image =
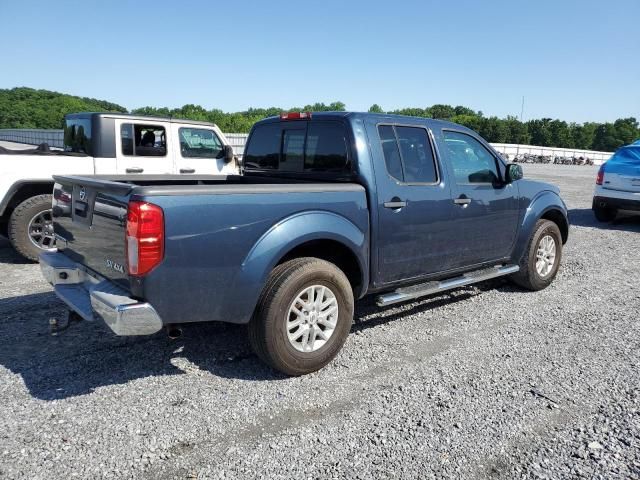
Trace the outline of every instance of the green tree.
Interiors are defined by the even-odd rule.
[[[571,148],[573,145],[573,139],[568,125],[566,122],[558,120],[553,120],[548,124],[548,128],[550,136],[550,145],[558,147],[567,148]]]
[[[628,118],[619,119],[614,122],[614,127],[616,131],[616,137],[621,144],[622,145],[630,144],[639,137],[639,128],[638,121],[633,117]]]
[[[481,118],[479,134],[489,142],[502,143],[506,143],[509,137],[509,128],[505,122],[496,117]]]
[[[61,128],[63,124],[63,119],[66,114],[84,111],[103,112],[109,111],[114,112],[127,112],[124,107],[108,101],[84,97],[79,97],[46,90],[39,90],[23,87],[18,87],[11,89],[0,89],[0,128],[33,128],[56,129]]]
[[[463,125],[478,132],[488,140],[494,142],[604,150],[610,151],[640,138],[640,127],[636,118],[621,118],[612,123],[600,123],[588,122],[583,124],[569,123],[558,119],[542,118],[522,123],[515,117],[509,116],[505,119],[494,117],[484,117],[483,113],[460,105],[453,107],[442,103],[427,107],[408,107],[395,110],[389,113],[418,117],[444,119]],[[124,107],[108,101],[62,94],[57,92],[20,87],[11,89],[0,90],[0,128],[61,128],[65,114],[84,111],[101,111],[127,112]],[[335,101],[329,104],[318,102],[299,107],[282,108],[274,106],[266,108],[252,108],[239,112],[225,112],[214,108],[209,110],[197,104],[187,104],[177,108],[146,106],[134,109],[132,113],[144,115],[182,118],[214,122],[225,132],[248,132],[254,123],[264,118],[278,115],[284,111],[343,111],[347,108],[343,102]],[[375,112],[384,112],[378,104],[373,104],[368,111]]]
[[[452,118],[457,114],[453,106],[441,104],[437,104],[432,106],[427,109],[430,117],[436,119],[450,120]]]
[[[623,145],[623,144],[617,137],[616,127],[611,123],[605,123],[597,126],[594,134],[593,149],[603,151],[613,151]]]
[[[375,113],[385,113],[381,107],[377,104],[373,104],[369,109],[368,112]]]
[[[549,126],[551,119],[549,118],[544,118],[539,120],[531,120],[526,123],[531,140],[531,145],[544,146],[552,146],[552,135]]]
[[[509,131],[507,143],[516,144],[530,144],[531,138],[527,126],[515,117],[513,116],[508,116],[505,122]]]

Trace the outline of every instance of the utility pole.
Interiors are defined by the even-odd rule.
[[[521,109],[520,117],[520,121],[521,123],[523,122],[523,118],[524,106],[525,98],[523,94],[522,98]],[[519,155],[520,139],[519,137],[518,142],[516,156],[516,157]]]

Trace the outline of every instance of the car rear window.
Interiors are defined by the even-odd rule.
[[[64,146],[64,151],[71,152],[84,153],[90,155],[92,154],[92,125],[90,116],[85,118],[67,118],[65,122],[63,138]]]
[[[282,172],[309,173],[349,173],[351,169],[347,134],[345,127],[342,123],[333,121],[289,122],[268,123],[255,126],[245,152],[244,162],[246,170],[277,170]]]

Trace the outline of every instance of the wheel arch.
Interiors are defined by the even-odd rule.
[[[551,207],[542,214],[541,219],[549,220],[555,223],[558,227],[561,233],[562,239],[562,243],[565,245],[568,239],[569,228],[569,224],[567,218],[560,209]]]
[[[354,252],[344,243],[330,239],[317,239],[302,243],[293,248],[282,257],[276,264],[276,266],[295,258],[308,257],[318,258],[329,262],[337,266],[347,277],[353,289],[355,297],[358,297],[365,287],[363,286],[364,276],[363,268]]]
[[[534,197],[525,211],[521,224],[514,250],[513,261],[518,262],[524,253],[537,222],[541,219],[547,219],[557,224],[560,230],[563,244],[568,240],[569,228],[568,216],[566,206],[558,194],[549,190],[544,190]]]
[[[53,180],[23,180],[15,183],[11,185],[4,197],[0,202],[0,231],[3,235],[7,234],[8,221],[15,208],[21,203],[29,198],[43,194],[52,194],[54,184]]]
[[[271,271],[278,265],[293,258],[304,257],[315,257],[330,261],[343,270],[350,282],[354,291],[354,297],[359,299],[367,290],[369,279],[368,267],[369,249],[368,231],[363,231],[347,218],[332,212],[320,211],[309,211],[296,214],[279,222],[262,235],[244,259],[233,283],[232,296],[227,300],[233,311],[234,323],[247,323],[251,317],[261,292]]]

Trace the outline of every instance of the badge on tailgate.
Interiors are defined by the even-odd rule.
[[[87,189],[84,185],[73,185],[72,204],[73,205],[72,212],[72,216],[73,222],[87,227],[91,227],[93,206],[95,201],[96,194],[96,190]]]
[[[110,259],[106,259],[106,264],[107,268],[112,269],[120,273],[125,273],[124,270],[124,266]]]

